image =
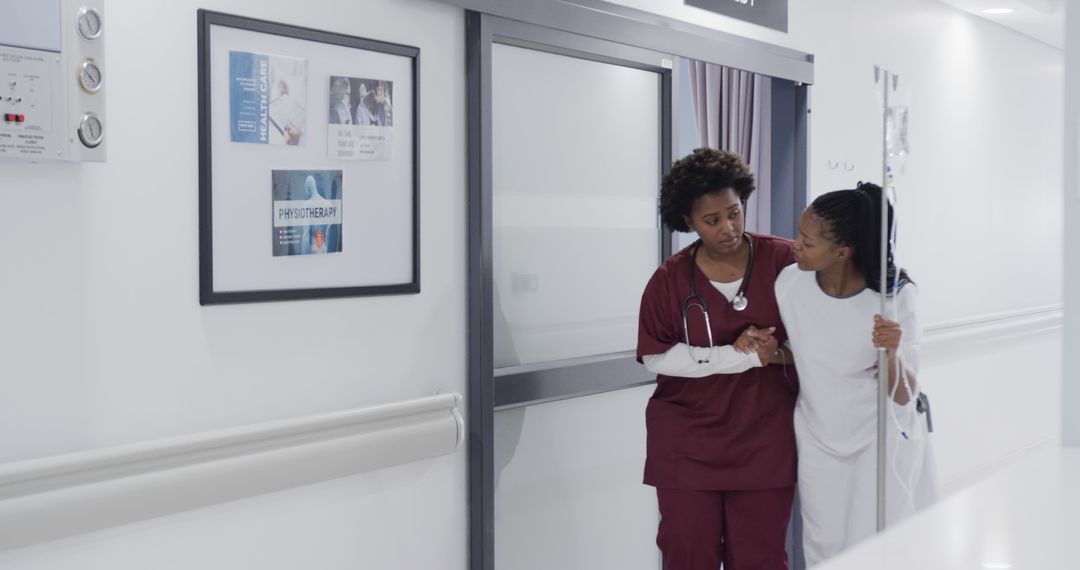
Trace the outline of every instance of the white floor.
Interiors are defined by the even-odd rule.
[[[1056,445],[1048,445],[1026,455],[1014,463],[948,498],[921,514],[819,566],[813,570],[942,570],[1024,569],[1047,570],[1080,568],[1080,448],[1061,448]]]

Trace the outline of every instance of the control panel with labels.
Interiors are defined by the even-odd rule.
[[[64,159],[67,143],[63,129],[59,128],[63,113],[63,101],[54,85],[60,82],[60,55],[52,52],[0,46],[0,142],[0,157],[7,158],[39,160]]]
[[[105,88],[107,81],[104,45],[104,0],[37,0],[33,3],[0,1],[0,6],[16,11],[20,23],[17,27],[10,18],[0,29],[0,159],[39,161],[104,161],[107,135],[105,116]]]

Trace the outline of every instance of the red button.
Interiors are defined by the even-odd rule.
[[[25,122],[25,115],[21,114],[18,114],[15,120],[17,121],[15,122],[21,123]]]
[[[14,122],[15,120],[15,115],[11,113],[6,113],[4,116],[4,120],[7,122]]]

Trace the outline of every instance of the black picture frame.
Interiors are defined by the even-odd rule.
[[[419,95],[419,48],[415,47],[200,9],[197,13],[198,35],[199,211],[199,303],[205,305],[380,295],[415,294],[420,293],[420,173],[419,134],[420,130]],[[344,54],[353,49],[407,58],[411,78],[411,93],[404,94],[411,102],[411,128],[403,131],[410,136],[411,156],[411,212],[399,222],[411,224],[411,279],[388,282],[329,283],[325,286],[315,286],[226,289],[215,288],[215,242],[213,219],[215,167],[222,169],[230,165],[214,164],[214,129],[229,129],[225,124],[214,124],[211,118],[216,105],[230,106],[228,98],[213,100],[212,43],[216,31],[228,28],[291,40],[301,40],[340,47]],[[361,243],[373,249],[384,248],[386,244],[369,239]],[[346,263],[339,259],[326,262],[326,272],[333,273],[333,265]],[[393,100],[402,101],[402,93],[395,91]],[[306,115],[312,115],[314,109],[306,109]],[[305,78],[309,82],[320,78]]]

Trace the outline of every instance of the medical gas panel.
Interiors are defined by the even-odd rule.
[[[105,63],[105,23],[104,0],[0,0],[0,69],[0,160],[45,161],[104,161],[106,157],[107,126],[105,108],[105,97],[108,73]]]

